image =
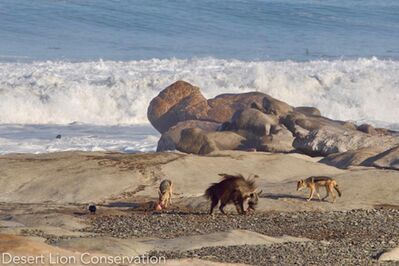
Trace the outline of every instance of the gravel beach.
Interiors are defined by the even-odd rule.
[[[362,265],[376,263],[378,258],[381,253],[399,244],[399,209],[378,209],[324,212],[308,212],[286,213],[273,212],[267,213],[257,213],[245,216],[240,216],[235,214],[210,216],[205,213],[192,213],[177,212],[145,214],[141,213],[132,213],[127,215],[99,216],[92,219],[91,225],[83,231],[104,235],[108,235],[119,238],[140,237],[174,238],[189,235],[205,234],[233,229],[243,229],[271,236],[280,236],[287,235],[307,238],[314,241],[296,243],[274,244],[270,246],[254,245],[219,247],[208,247],[187,251],[161,252],[153,251],[151,255],[163,255],[170,259],[193,257],[222,262],[246,263],[256,265],[285,264],[301,264],[328,265],[353,264]]]

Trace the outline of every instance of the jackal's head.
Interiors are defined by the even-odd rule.
[[[297,191],[299,191],[306,187],[305,181],[301,179],[301,181],[300,179],[297,183]]]

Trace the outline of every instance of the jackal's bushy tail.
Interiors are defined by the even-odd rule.
[[[337,183],[334,187],[334,188],[337,192],[339,197],[343,196],[342,195],[341,191],[339,189]]]

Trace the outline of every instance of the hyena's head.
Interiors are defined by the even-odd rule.
[[[306,187],[305,181],[301,179],[301,181],[300,179],[297,183],[297,191],[299,191]]]
[[[258,192],[254,192],[256,191],[250,193],[248,199],[248,209],[252,210],[253,211],[254,211],[258,203],[258,201],[259,197],[262,192],[262,190]]]

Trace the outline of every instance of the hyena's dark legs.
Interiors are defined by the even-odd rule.
[[[215,208],[218,203],[219,200],[218,199],[214,197],[214,198],[211,199],[212,203],[211,201],[211,206],[209,214],[212,214],[213,213],[213,209]]]
[[[241,209],[239,205],[239,202],[235,201],[234,204],[236,208],[237,213],[240,214],[241,214]]]
[[[227,194],[225,193],[220,199],[220,205],[219,209],[222,214],[227,214],[224,211],[224,207],[230,202],[232,197],[231,194]]]
[[[244,207],[244,202],[241,198],[241,200],[238,200],[234,201],[235,206],[238,214],[245,214]]]
[[[225,202],[221,202],[219,209],[222,214],[226,214],[224,211],[224,206],[225,208],[226,204]]]

